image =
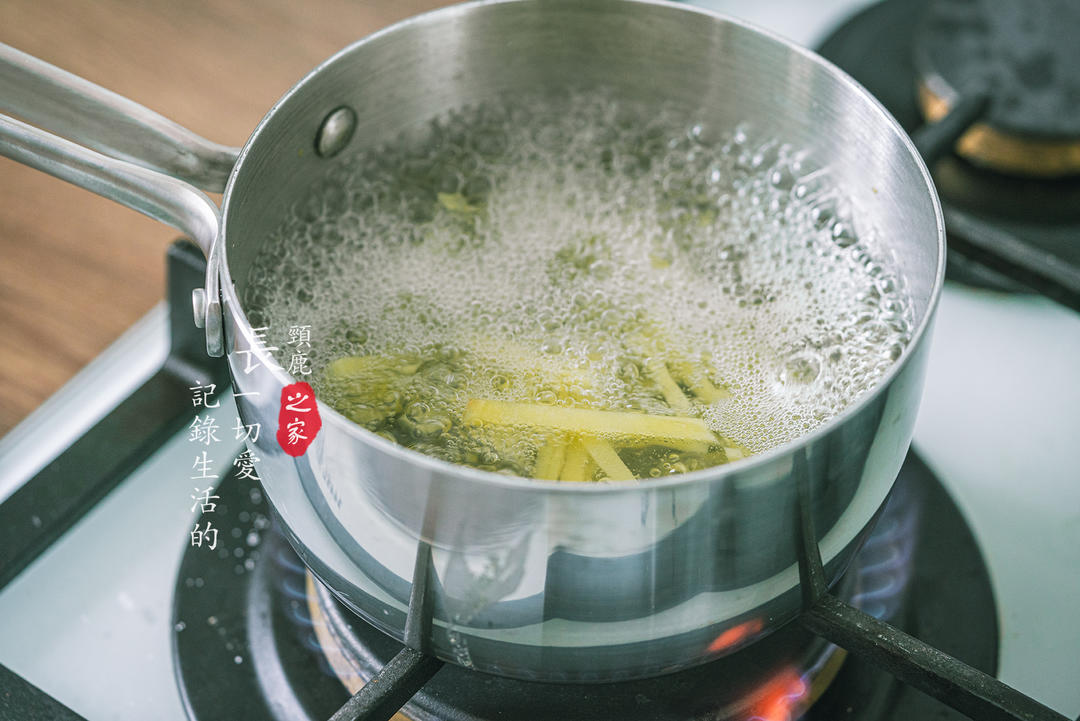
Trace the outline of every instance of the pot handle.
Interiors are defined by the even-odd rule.
[[[217,264],[220,211],[216,204],[193,184],[210,191],[222,190],[240,150],[212,143],[142,106],[6,45],[0,44],[0,110],[28,119],[40,128],[0,114],[0,154],[101,195],[163,222],[190,236],[201,248],[208,259],[205,289],[196,289],[193,299],[196,325],[205,329],[208,354],[216,357],[224,354],[224,344]],[[59,137],[47,131],[62,133],[79,142]]]
[[[180,179],[209,192],[221,192],[236,161],[240,149],[214,143],[130,100],[12,47],[0,43],[0,109],[33,125],[50,131],[109,156],[155,170]]]

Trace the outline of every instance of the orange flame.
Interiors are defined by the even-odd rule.
[[[793,670],[789,669],[784,671],[765,685],[759,693],[758,698],[751,706],[751,721],[791,721],[794,715],[801,712],[801,703],[807,696],[808,686],[801,676]]]

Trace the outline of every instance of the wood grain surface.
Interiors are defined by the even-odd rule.
[[[217,142],[240,146],[275,100],[314,66],[339,49],[381,27],[442,4],[446,0],[265,0],[241,3],[224,0],[94,0],[3,0],[0,4],[0,40],[126,96]],[[0,157],[0,435],[8,431],[164,296],[164,250],[179,233],[131,211],[46,175]]]

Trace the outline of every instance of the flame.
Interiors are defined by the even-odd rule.
[[[726,630],[714,639],[707,648],[707,652],[714,653],[724,651],[735,647],[762,630],[764,622],[759,618],[754,618]]]
[[[750,721],[789,721],[802,711],[802,702],[808,695],[808,685],[802,676],[791,669],[786,669],[769,682],[759,691],[757,699],[750,706]]]

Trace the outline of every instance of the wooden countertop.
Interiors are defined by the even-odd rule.
[[[121,0],[6,0],[0,4],[0,40],[126,96],[215,141],[240,146],[273,102],[315,65],[339,49],[385,25],[443,4],[446,0],[320,0],[310,3],[273,0],[237,4],[224,0],[144,0],[135,4]],[[138,214],[39,172],[0,157],[0,435],[7,432],[164,296],[164,249],[179,233]]]

